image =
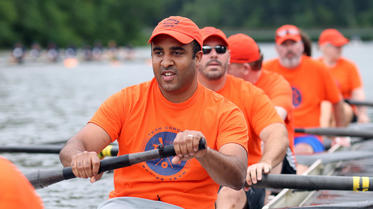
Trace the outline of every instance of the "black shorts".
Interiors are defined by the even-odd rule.
[[[285,157],[284,156],[282,167],[281,174],[296,174],[296,170],[295,157],[289,147],[288,146],[287,151]]]
[[[250,187],[250,188],[246,193],[247,202],[246,203],[244,209],[261,209],[264,205],[264,201],[266,193],[264,188],[262,188]]]

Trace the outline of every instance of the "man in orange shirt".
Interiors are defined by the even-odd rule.
[[[0,208],[9,209],[18,209],[22,208],[33,209],[42,209],[43,205],[41,200],[30,183],[24,175],[18,170],[16,166],[6,159],[0,156],[0,171],[1,169],[0,178],[0,187],[2,192],[0,196]]]
[[[362,101],[365,100],[365,94],[363,89],[362,80],[360,76],[359,71],[354,63],[342,57],[342,47],[350,41],[337,30],[335,29],[326,29],[320,34],[319,41],[319,45],[322,55],[323,56],[318,59],[325,64],[332,75],[334,79],[335,79],[344,99],[350,99],[358,101]],[[362,106],[355,107],[351,108],[348,104],[345,104],[345,110],[348,114],[348,122],[358,122],[365,123],[370,121],[366,113],[366,108]],[[325,126],[329,126],[331,119],[331,106],[329,102],[325,102],[322,107],[322,115],[322,119],[321,123]]]
[[[98,207],[102,209],[113,208],[120,208],[124,205],[129,205],[133,208],[213,208],[220,184],[235,189],[241,189],[246,178],[248,132],[244,116],[239,108],[221,96],[207,89],[198,83],[196,69],[202,57],[202,39],[198,26],[190,19],[178,16],[172,16],[161,21],[154,30],[149,40],[151,44],[153,69],[155,78],[150,81],[126,88],[115,94],[103,103],[88,124],[67,142],[60,154],[60,159],[64,166],[71,166],[75,175],[84,178],[90,177],[92,182],[98,180],[99,161],[97,154],[112,141],[117,140],[119,147],[119,155],[155,149],[161,144],[173,144],[177,156],[149,161],[114,170],[114,190],[110,194],[110,199]],[[207,142],[207,149],[198,151],[198,144],[201,137],[205,138]]]
[[[333,104],[333,108],[336,120],[337,126],[342,126],[345,124],[343,104],[343,100],[331,75],[322,64],[302,54],[304,50],[299,29],[293,25],[284,25],[276,30],[276,49],[280,57],[269,61],[263,64],[265,69],[281,74],[291,85],[293,93],[293,104],[295,108],[293,113],[294,119],[294,127],[303,128],[320,127],[320,108],[322,100],[328,100]],[[296,153],[310,154],[316,152],[322,152],[324,148],[321,137],[296,133],[294,141]]]
[[[220,30],[213,27],[206,27],[201,30],[203,38],[203,56],[199,68],[198,79],[203,85],[220,94],[238,106],[244,113],[250,131],[248,149],[248,154],[247,183],[250,185],[257,183],[257,180],[261,180],[263,173],[269,173],[271,169],[280,163],[284,157],[288,145],[287,132],[282,119],[280,118],[271,102],[264,92],[250,83],[227,74],[230,57],[228,41],[224,33]],[[246,195],[244,190],[236,191],[226,187],[222,187],[218,195],[218,199],[216,203],[216,208],[233,208],[231,207],[244,208],[246,204],[251,208],[262,208],[264,201],[264,189],[250,188]],[[261,148],[261,142],[263,142],[263,151]]]
[[[228,42],[230,51],[230,64],[228,74],[241,78],[253,84],[263,90],[273,103],[277,112],[284,121],[288,132],[289,146],[286,153],[287,153],[282,165],[277,167],[279,169],[276,173],[296,174],[296,170],[294,148],[294,131],[292,113],[293,109],[292,100],[292,91],[288,82],[280,75],[273,72],[265,71],[262,67],[263,56],[260,51],[260,49],[254,39],[247,35],[240,33],[232,35],[228,38]]]

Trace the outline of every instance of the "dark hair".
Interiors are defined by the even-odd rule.
[[[193,54],[192,58],[194,59],[195,58],[197,53],[200,51],[201,51],[201,47],[197,41],[195,40],[194,39],[192,43],[193,47]]]
[[[312,56],[312,42],[307,34],[303,31],[301,31],[301,38],[303,43],[304,49],[303,54],[310,57]]]
[[[263,59],[264,57],[262,53],[260,53],[260,58],[257,60],[253,62],[249,63],[252,70],[255,71],[259,71],[262,67]],[[260,52],[260,49],[259,50]]]

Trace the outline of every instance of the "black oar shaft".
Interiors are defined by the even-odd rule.
[[[358,191],[373,191],[373,179],[370,177],[361,177],[357,176],[353,177],[343,176],[317,176],[297,175],[289,174],[287,175],[275,174],[264,175],[262,181],[257,183],[255,186],[256,187],[285,188],[307,190],[335,190]]]
[[[316,135],[331,136],[345,136],[356,137],[369,138],[373,138],[373,131],[355,130],[343,128],[306,128],[308,129],[302,128],[295,128],[295,132],[298,133],[303,133]]]
[[[141,162],[161,158],[169,157],[175,155],[175,151],[173,145],[167,145],[165,146],[159,146],[158,149],[137,153],[129,154],[102,160],[101,160],[100,164],[99,173],[106,171],[128,166]],[[32,185],[37,189],[42,188],[60,181],[75,178],[71,167],[66,167],[62,169],[44,170],[39,170],[36,172],[28,174],[26,176]],[[206,148],[206,143],[205,139],[201,139],[199,145],[200,150]]]
[[[373,107],[373,102],[371,101],[360,101],[348,99],[345,99],[345,102],[352,105],[363,106],[368,106]]]
[[[17,146],[13,145],[15,146],[0,146],[0,152],[17,153],[44,153],[49,154],[47,153],[54,154],[58,154],[62,148],[64,146],[60,145],[35,145],[21,146]]]

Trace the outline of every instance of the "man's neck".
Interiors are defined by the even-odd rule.
[[[198,87],[198,83],[196,79],[195,79],[191,86],[190,86],[186,89],[182,89],[176,92],[167,92],[160,88],[160,90],[163,96],[169,101],[173,103],[180,103],[184,102],[193,96]]]
[[[336,64],[338,59],[333,59],[325,57],[324,57],[323,61],[326,66],[329,67],[334,67]]]
[[[253,84],[257,84],[256,83],[259,79],[262,73],[262,70],[261,69],[257,71],[251,71],[248,75],[244,80],[248,81]]]
[[[206,78],[200,73],[198,73],[198,79],[201,84],[211,90],[215,91],[215,92],[220,90],[224,87],[226,80],[226,74],[225,74],[220,78],[216,80],[210,80]]]

